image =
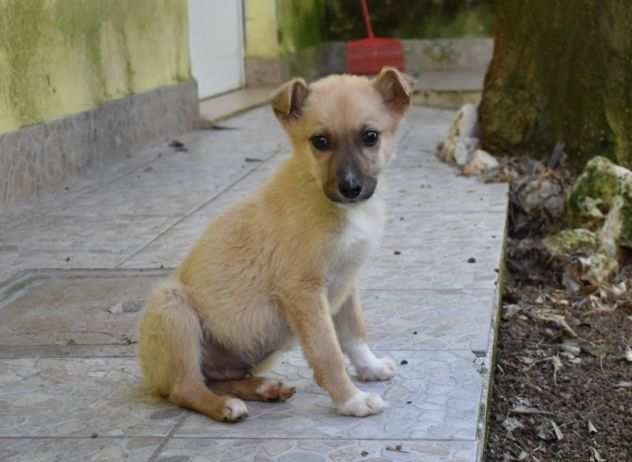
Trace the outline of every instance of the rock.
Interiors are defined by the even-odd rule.
[[[525,428],[524,427],[524,425],[517,418],[513,417],[507,417],[502,423],[503,428],[508,432],[513,432],[519,429]]]
[[[578,178],[568,196],[566,203],[566,219],[571,224],[599,232],[609,254],[614,255],[620,247],[632,248],[632,171],[617,165],[603,157],[596,157],[586,164],[585,170]]]
[[[464,167],[463,172],[466,176],[478,175],[484,172],[498,167],[498,161],[492,156],[484,150],[479,149],[474,152],[469,161]]]
[[[527,176],[516,182],[515,187],[520,205],[526,213],[531,214],[540,210],[554,217],[561,217],[564,209],[564,186],[560,178],[548,172],[543,174]]]
[[[563,257],[579,255],[589,255],[600,251],[600,242],[597,234],[589,230],[580,228],[578,229],[571,229],[562,231],[552,236],[547,237],[543,241],[544,246],[551,256],[556,257]]]
[[[556,259],[560,265],[564,267],[563,281],[568,290],[572,292],[578,292],[584,285],[603,287],[618,270],[619,266],[615,257],[608,252],[607,246],[598,234],[587,229],[579,228],[562,231],[543,240],[543,246],[552,258]]]
[[[554,171],[547,169],[538,173],[522,176],[513,180],[510,190],[510,199],[512,206],[512,228],[515,236],[526,237],[534,233],[546,234],[550,228],[556,227],[563,217],[565,198],[565,184],[563,178]]]
[[[563,281],[568,289],[575,292],[587,285],[603,288],[619,268],[618,260],[622,247],[632,248],[632,172],[615,164],[603,157],[596,157],[587,164],[585,170],[578,178],[567,196],[565,213],[567,222],[576,228],[563,231],[544,240],[544,246],[551,256],[561,261],[565,267]]]
[[[470,104],[466,104],[458,112],[449,130],[447,138],[442,144],[439,151],[439,158],[444,161],[450,163],[456,163],[462,167],[469,161],[471,154],[479,147],[479,138],[478,109],[476,105]]]
[[[465,140],[458,140],[456,144],[455,149],[453,155],[453,159],[456,164],[462,167],[468,162],[470,155],[470,151],[468,145]]]

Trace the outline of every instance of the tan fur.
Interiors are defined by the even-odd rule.
[[[386,379],[396,372],[393,361],[375,358],[368,348],[356,281],[359,269],[381,237],[384,220],[383,187],[380,180],[371,198],[350,204],[332,201],[343,167],[354,160],[357,173],[371,179],[378,177],[392,155],[392,140],[397,124],[410,103],[406,83],[394,69],[386,69],[374,80],[351,76],[331,76],[309,85],[297,78],[280,89],[273,101],[274,111],[290,137],[294,153],[278,172],[251,197],[229,209],[210,225],[172,277],[155,289],[146,306],[140,324],[139,357],[147,384],[154,390],[179,405],[197,410],[216,420],[234,421],[246,416],[246,408],[225,394],[251,399],[287,399],[291,394],[283,383],[262,394],[257,388],[263,379],[248,378],[248,373],[264,369],[297,338],[314,372],[317,383],[329,392],[340,413],[360,416],[380,412],[383,404],[379,397],[358,391],[345,370],[342,351],[350,357],[362,379]],[[380,131],[380,145],[367,149],[350,146],[365,125]],[[325,131],[336,146],[329,152],[316,152],[309,138]],[[241,364],[248,369],[242,377]]]

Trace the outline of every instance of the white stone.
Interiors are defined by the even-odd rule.
[[[477,175],[483,172],[498,167],[498,161],[491,155],[485,151],[478,148],[473,154],[471,158],[467,164],[464,168],[463,173],[468,176]]]
[[[469,152],[468,148],[466,144],[463,140],[458,140],[455,146],[453,157],[455,162],[460,166],[466,165],[469,159]]]
[[[462,167],[468,162],[470,156],[478,147],[479,131],[477,106],[472,104],[466,104],[458,112],[449,130],[447,138],[442,144],[439,153],[439,157],[446,162],[455,162]]]

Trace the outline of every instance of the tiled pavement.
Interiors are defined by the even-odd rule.
[[[452,112],[415,108],[401,129],[399,154],[388,172],[390,215],[383,246],[363,275],[364,299],[372,345],[380,354],[393,356],[400,364],[400,374],[388,383],[359,384],[361,388],[381,393],[390,404],[383,414],[363,419],[336,416],[328,397],[315,385],[299,351],[291,351],[274,373],[296,385],[299,392],[287,403],[249,403],[250,418],[236,425],[220,424],[143,395],[138,388],[139,372],[134,359],[135,320],[147,290],[167,269],[176,265],[213,216],[258,185],[282,161],[287,152],[287,142],[268,108],[260,108],[222,122],[223,130],[195,131],[181,138],[189,150],[181,153],[164,145],[150,147],[111,167],[99,176],[92,175],[68,185],[68,189],[37,204],[0,212],[0,325],[0,461],[149,461],[172,462],[231,461],[475,461],[479,455],[497,294],[496,281],[501,260],[507,199],[505,185],[484,185],[474,179],[463,178],[434,158],[435,145],[447,131]]]

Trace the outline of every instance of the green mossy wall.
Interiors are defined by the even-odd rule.
[[[191,78],[188,48],[187,0],[0,0],[0,133],[85,110],[115,99],[161,86],[181,82]]]

